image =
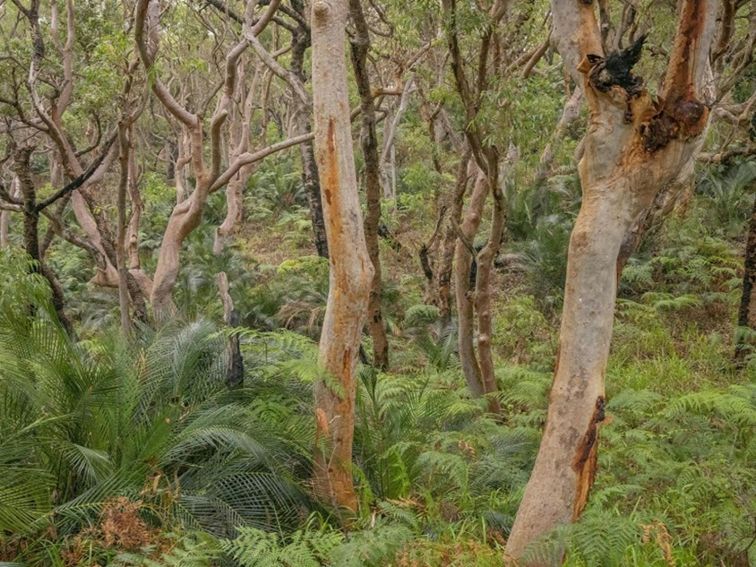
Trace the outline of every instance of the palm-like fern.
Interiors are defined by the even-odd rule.
[[[10,308],[0,314],[0,512],[0,529],[25,537],[53,524],[60,533],[74,533],[84,526],[95,524],[104,503],[119,495],[144,502],[143,509],[156,523],[192,525],[220,535],[232,534],[239,524],[278,529],[295,521],[306,501],[292,471],[305,470],[307,459],[299,444],[264,418],[263,402],[255,399],[254,388],[230,393],[223,388],[222,340],[210,324],[199,322],[160,333],[148,345],[132,347],[113,337],[74,344],[49,317],[20,317]]]

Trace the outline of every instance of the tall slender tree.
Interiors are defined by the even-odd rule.
[[[352,477],[352,450],[357,359],[373,274],[373,269],[366,245],[358,193],[352,142],[345,53],[346,25],[349,9],[347,0],[315,0],[312,5],[312,29],[313,105],[316,161],[318,166],[328,241],[330,268],[330,288],[320,342],[319,363],[326,375],[315,386],[317,432],[315,454],[314,486],[317,496],[334,507],[356,512],[358,504]]]

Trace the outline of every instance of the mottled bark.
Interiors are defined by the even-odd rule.
[[[351,43],[352,63],[360,99],[361,115],[361,144],[364,162],[364,178],[366,193],[367,212],[364,223],[364,230],[368,253],[374,269],[368,305],[367,324],[373,345],[373,365],[380,370],[387,370],[389,363],[389,345],[382,313],[381,301],[382,289],[382,276],[379,243],[379,228],[381,217],[381,192],[380,169],[376,128],[376,113],[367,65],[367,57],[370,46],[369,29],[362,10],[361,0],[350,0],[350,14],[356,30],[355,36]]]
[[[674,181],[690,159],[709,118],[702,91],[709,72],[709,50],[712,40],[717,7],[715,0],[683,0],[675,40],[661,95],[655,100],[631,77],[616,77],[607,71],[594,5],[577,0],[554,0],[552,4],[555,40],[567,70],[581,82],[588,103],[590,120],[579,170],[583,193],[582,206],[570,239],[559,347],[545,430],[533,470],[507,543],[507,556],[518,565],[543,565],[525,555],[527,546],[560,525],[576,520],[584,509],[596,473],[598,434],[604,415],[604,381],[613,324],[617,282],[617,261],[625,236],[659,190]]]
[[[314,389],[317,425],[313,487],[317,496],[331,506],[354,512],[358,505],[352,478],[352,451],[357,354],[359,350],[373,272],[364,236],[357,185],[352,143],[344,46],[348,8],[346,0],[316,0],[312,5],[312,32],[313,100],[316,158],[319,171],[330,256],[330,288],[320,343],[319,364],[327,376],[317,381]]]

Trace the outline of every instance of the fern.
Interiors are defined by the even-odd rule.
[[[221,548],[244,567],[318,567],[329,560],[331,553],[343,540],[343,534],[325,527],[312,530],[311,525],[304,529],[298,530],[285,539],[275,533],[270,533],[248,527],[240,528],[238,537],[233,540],[221,540]]]

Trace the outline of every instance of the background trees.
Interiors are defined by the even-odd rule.
[[[752,563],[753,332],[750,328],[754,179],[754,3],[736,1],[528,2],[318,2],[11,0],[0,5],[0,333],[0,559],[37,564],[184,564],[499,565],[516,556],[521,564],[623,565]]]

